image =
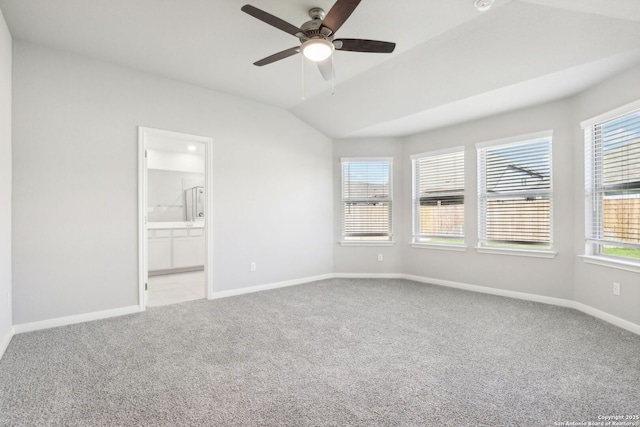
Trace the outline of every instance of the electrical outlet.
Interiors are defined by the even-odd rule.
[[[621,287],[620,283],[614,282],[613,285],[613,294],[619,296],[620,296],[621,291]]]
[[[255,272],[257,269],[257,267],[256,262],[251,262],[250,265],[250,270],[251,272]]]
[[[383,261],[383,254],[381,253],[380,252],[377,256],[378,261]]]

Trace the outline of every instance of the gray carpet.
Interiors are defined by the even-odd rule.
[[[574,310],[400,280],[336,279],[213,301],[198,301],[151,309],[145,313],[16,335],[0,363],[0,426],[509,426],[552,426],[556,423],[598,421],[599,416],[640,414],[640,337]]]

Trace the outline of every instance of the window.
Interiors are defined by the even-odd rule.
[[[551,131],[502,141],[478,144],[478,161],[479,233],[480,247],[509,248],[539,250],[550,250],[552,245],[552,182]]]
[[[625,108],[623,113],[617,110],[586,122],[582,124],[585,134],[585,151],[586,217],[586,254],[591,255],[602,255],[640,261],[640,109],[636,104],[636,109]]]
[[[436,244],[464,244],[464,148],[456,148],[451,150],[416,155],[412,157],[413,191],[413,243]]]
[[[392,235],[392,186],[391,182],[392,170],[392,159],[386,158],[357,159],[352,158],[342,158],[342,191],[343,213],[343,242],[378,242],[391,241]]]

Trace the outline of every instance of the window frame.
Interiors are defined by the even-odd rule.
[[[640,114],[640,100],[619,107],[586,120],[580,123],[584,136],[584,179],[585,199],[584,214],[585,240],[584,255],[580,255],[585,262],[629,271],[640,272],[640,259],[612,255],[603,253],[603,247],[607,242],[614,243],[621,247],[630,247],[640,249],[640,244],[632,244],[594,237],[594,229],[598,228],[596,234],[604,234],[604,217],[600,218],[600,214],[605,215],[602,206],[598,209],[593,209],[594,203],[604,203],[606,190],[603,181],[604,167],[603,162],[602,141],[597,142],[593,135],[597,127],[634,114]],[[594,200],[595,197],[601,198],[601,201]],[[597,214],[598,218],[594,218]]]
[[[477,211],[478,217],[478,243],[475,250],[479,253],[498,254],[544,258],[554,258],[557,254],[554,245],[554,211],[553,136],[552,129],[538,132],[501,139],[483,142],[476,144],[477,160],[477,187],[478,207]],[[549,245],[537,249],[534,245],[518,244],[514,242],[514,246],[508,246],[508,242],[503,246],[488,245],[488,239],[483,235],[486,231],[486,215],[484,201],[490,199],[486,190],[486,156],[487,150],[497,147],[505,147],[523,145],[547,139],[549,146],[549,189],[535,191],[541,195],[547,195],[549,202]],[[527,191],[523,190],[518,194],[514,191],[511,196],[525,195]],[[506,197],[510,195],[505,192]]]
[[[341,223],[341,229],[340,246],[391,246],[395,244],[393,240],[393,181],[393,175],[394,171],[393,166],[393,157],[340,157],[340,164]],[[345,197],[345,165],[348,163],[388,163],[388,198],[379,201],[389,205],[389,222],[387,239],[369,240],[349,239],[345,232],[346,214],[346,207],[349,202]],[[351,200],[351,203],[366,202],[366,200]]]
[[[412,217],[412,229],[411,246],[418,248],[428,248],[455,251],[467,251],[465,226],[466,208],[465,202],[466,192],[465,163],[466,153],[464,145],[454,147],[415,154],[410,156],[411,163],[412,183],[412,199],[411,203]],[[421,201],[420,189],[418,179],[418,168],[421,160],[442,158],[454,154],[461,154],[462,158],[462,187],[461,191],[448,191],[434,192],[434,196],[453,197],[462,196],[462,236],[440,236],[428,233],[423,235],[419,231],[421,221],[419,205]],[[439,242],[433,242],[425,240],[431,237],[436,238],[441,238],[445,241]],[[453,240],[462,238],[462,242],[458,243]],[[449,196],[443,196],[446,194],[452,194]],[[437,176],[433,178],[441,178]]]

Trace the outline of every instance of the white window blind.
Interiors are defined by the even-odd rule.
[[[464,148],[458,148],[452,151],[441,153],[428,153],[412,156],[413,186],[413,243],[429,243],[464,244]]]
[[[481,247],[497,246],[510,247],[520,247],[536,249],[550,249],[552,245],[552,178],[551,135],[518,142],[511,142],[478,148],[479,241]]]
[[[585,178],[587,202],[586,207],[586,233],[588,254],[603,255],[634,259],[640,259],[640,107],[630,112],[599,120],[594,123],[583,124],[585,135]]]
[[[392,169],[392,160],[385,158],[363,159],[343,158],[342,163],[342,190],[343,212],[343,241],[390,241],[392,236],[392,187],[391,183]]]

